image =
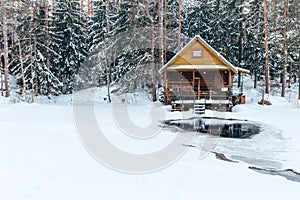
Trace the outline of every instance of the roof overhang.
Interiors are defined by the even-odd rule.
[[[238,67],[237,70],[238,68],[238,72],[243,73],[245,73],[250,74],[250,70],[249,70],[242,68]]]

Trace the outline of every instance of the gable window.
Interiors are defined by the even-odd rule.
[[[202,55],[202,50],[194,50],[193,53],[193,57],[196,57],[200,58],[204,55]]]

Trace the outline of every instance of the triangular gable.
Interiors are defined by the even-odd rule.
[[[171,66],[182,65],[224,65],[230,69],[233,73],[237,73],[239,69],[235,67],[218,52],[208,44],[198,35],[197,35],[169,61],[158,71],[161,73]],[[202,55],[193,57],[193,51],[197,50],[201,50],[201,54]]]

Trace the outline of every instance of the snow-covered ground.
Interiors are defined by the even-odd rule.
[[[300,136],[299,132],[300,112],[293,104],[280,97],[268,97],[273,106],[261,106],[256,103],[260,98],[259,93],[247,87],[247,104],[234,107],[233,113],[226,113],[226,117],[252,120],[263,124],[263,131],[259,134],[250,139],[215,138],[205,135],[199,135],[192,143],[199,148],[191,148],[176,162],[172,165],[154,173],[135,175],[117,172],[97,162],[84,148],[76,131],[71,103],[70,96],[59,97],[54,100],[38,99],[38,104],[30,104],[24,103],[10,104],[8,100],[0,98],[0,199],[10,200],[15,199],[36,199],[40,200],[65,199],[79,200],[90,199],[225,199],[298,199],[300,183],[291,181],[279,176],[264,175],[251,170],[248,166],[256,166],[267,168],[300,170]],[[99,90],[96,96],[98,100],[95,106],[95,112],[97,119],[107,138],[114,144],[125,151],[143,153],[152,152],[165,146],[172,141],[177,133],[172,129],[162,127],[159,135],[148,140],[136,140],[121,133],[115,125],[112,113],[112,105],[103,101],[103,91]],[[130,103],[130,119],[137,124],[144,126],[152,122],[149,116],[151,107],[160,105],[156,103],[149,103],[145,94],[140,93],[129,95],[124,99]],[[213,153],[208,154],[203,160],[199,158],[202,141],[211,139],[216,142],[211,151],[224,154],[239,163],[226,162],[216,159]],[[165,107],[167,119],[180,117],[181,113],[169,113]],[[189,138],[191,133],[185,132],[179,132]],[[208,111],[205,115],[217,115]]]

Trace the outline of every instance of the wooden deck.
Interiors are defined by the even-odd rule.
[[[232,102],[229,100],[215,100],[211,99],[207,100],[205,99],[201,99],[199,100],[178,100],[174,101],[171,103],[172,107],[172,111],[186,111],[192,108],[193,108],[195,112],[195,106],[198,105],[203,105],[204,107],[204,109],[208,109],[222,111],[231,111],[232,107]]]
[[[228,100],[207,100],[202,99],[198,100],[178,100],[174,101],[174,104],[189,104],[200,103],[205,102],[207,104],[230,104],[230,101]]]

